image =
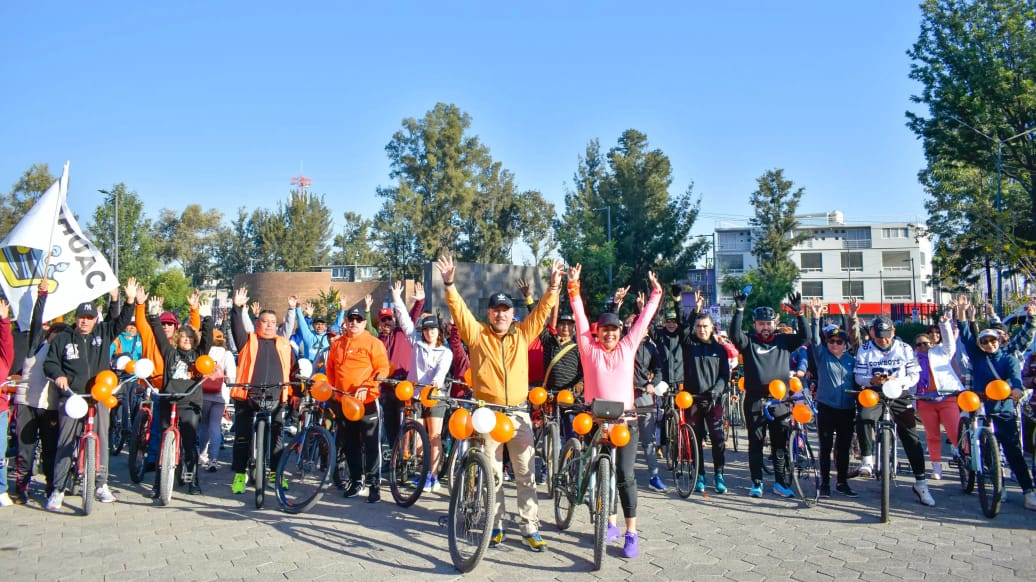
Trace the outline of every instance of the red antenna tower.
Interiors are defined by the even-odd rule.
[[[307,194],[307,188],[311,186],[312,180],[302,174],[302,165],[300,161],[300,172],[298,177],[292,177],[290,181],[291,185],[299,187],[298,188],[300,196]]]

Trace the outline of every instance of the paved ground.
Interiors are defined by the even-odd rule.
[[[955,481],[930,481],[938,507],[926,509],[917,503],[906,477],[900,477],[893,493],[893,521],[882,526],[877,517],[879,490],[875,481],[853,480],[859,499],[834,498],[811,510],[768,493],[761,501],[747,497],[746,454],[730,454],[727,495],[693,495],[689,500],[648,491],[642,474],[639,512],[642,556],[632,561],[621,558],[619,545],[611,546],[602,571],[591,572],[590,528],[586,509],[581,507],[570,530],[560,533],[554,525],[552,506],[541,488],[542,533],[551,546],[546,553],[533,553],[519,544],[516,530],[500,549],[491,549],[479,567],[465,578],[481,580],[563,579],[567,582],[595,579],[703,580],[707,579],[884,580],[1036,580],[1036,512],[1023,510],[1021,493],[1012,482],[1001,514],[993,520],[982,517],[976,495],[962,495]],[[89,518],[76,514],[80,499],[67,496],[65,513],[45,513],[40,489],[30,505],[0,509],[0,527],[7,533],[0,546],[5,579],[204,580],[219,578],[266,580],[307,580],[460,579],[450,562],[445,531],[436,521],[448,511],[446,494],[426,494],[412,508],[400,509],[390,501],[370,506],[364,499],[344,499],[334,488],[308,515],[292,516],[273,509],[254,510],[251,493],[237,497],[229,493],[230,472],[226,467],[202,481],[206,495],[191,498],[178,491],[170,507],[155,507],[146,496],[151,486],[135,486],[126,479],[126,454],[114,460],[111,484],[120,502],[101,506]],[[513,488],[507,488],[509,507],[514,508]]]

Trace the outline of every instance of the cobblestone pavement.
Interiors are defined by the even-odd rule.
[[[746,454],[729,453],[728,494],[695,494],[689,499],[648,491],[643,465],[638,465],[640,484],[638,513],[642,555],[634,560],[622,559],[619,545],[611,545],[602,571],[591,572],[590,525],[586,508],[579,508],[571,528],[560,533],[554,525],[552,506],[541,486],[541,532],[550,545],[546,553],[533,553],[521,545],[515,527],[501,548],[490,549],[480,566],[464,578],[478,580],[562,579],[568,582],[596,579],[681,580],[729,579],[741,581],[766,579],[823,580],[1036,580],[1036,512],[1025,511],[1017,485],[1009,483],[1009,499],[996,519],[983,518],[976,495],[963,495],[956,480],[929,481],[938,506],[927,509],[916,502],[908,477],[900,476],[894,489],[892,523],[878,523],[878,482],[855,479],[856,500],[837,496],[809,510],[796,501],[777,498],[768,489],[763,499],[749,499]],[[206,580],[220,578],[260,580],[310,580],[459,579],[449,557],[445,529],[436,523],[447,511],[448,495],[425,493],[415,506],[403,510],[389,501],[371,505],[364,498],[344,499],[333,486],[312,512],[294,516],[277,511],[275,498],[267,496],[268,509],[254,510],[252,490],[238,497],[230,493],[231,474],[225,463],[218,473],[203,475],[204,496],[189,497],[179,489],[169,507],[156,507],[149,498],[151,476],[139,487],[127,481],[125,454],[113,460],[112,488],[120,501],[98,507],[90,517],[78,515],[79,497],[66,496],[66,510],[57,515],[42,510],[42,490],[35,486],[31,504],[0,509],[0,525],[6,533],[0,550],[7,580]],[[513,487],[507,485],[509,509],[514,507]]]

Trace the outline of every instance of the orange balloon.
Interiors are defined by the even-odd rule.
[[[362,402],[356,398],[350,395],[343,395],[341,402],[344,416],[350,421],[358,421],[364,417],[364,406]]]
[[[784,381],[779,379],[774,379],[769,383],[768,387],[770,395],[775,399],[779,400],[783,400],[787,393],[787,387]]]
[[[95,381],[91,389],[91,396],[96,400],[103,403],[108,397],[112,396],[112,388],[105,383]]]
[[[106,386],[110,389],[114,389],[118,384],[118,376],[111,370],[103,370],[96,375],[94,381],[94,385],[101,384]]]
[[[558,404],[565,404],[572,405],[575,401],[574,395],[572,391],[565,389],[558,392],[556,399]]]
[[[792,408],[792,417],[798,422],[802,424],[807,424],[812,420],[813,414],[809,406],[805,404],[799,403]]]
[[[864,389],[859,394],[857,398],[860,405],[866,408],[870,408],[876,406],[880,400],[878,394],[875,390],[869,389]]]
[[[118,398],[114,395],[110,395],[105,398],[102,402],[108,409],[113,409],[118,406],[119,402]]]
[[[978,394],[972,391],[966,390],[959,393],[957,398],[957,402],[960,409],[966,412],[975,412],[981,405],[981,399]]]
[[[681,391],[676,394],[675,399],[675,403],[677,407],[681,409],[685,409],[690,408],[693,404],[693,397],[690,393],[685,391]]]
[[[496,418],[496,425],[490,433],[491,438],[500,443],[505,443],[511,440],[515,433],[515,427],[512,421],[508,416],[501,412],[495,412]]]
[[[333,393],[333,387],[327,382],[325,376],[325,379],[314,383],[309,390],[314,399],[319,402],[325,402],[329,400]]]
[[[316,373],[311,376],[311,381],[315,384],[321,382],[321,381],[326,382],[328,381],[328,377],[323,373]]]
[[[194,366],[198,373],[205,375],[211,374],[215,368],[215,362],[209,355],[200,355],[195,361]]]
[[[547,399],[547,391],[542,387],[536,387],[529,391],[529,399],[530,403],[536,406],[542,405]]]
[[[1001,379],[991,381],[986,385],[985,392],[986,397],[992,400],[1000,401],[1008,398],[1011,394],[1011,387],[1007,382]]]
[[[450,415],[449,426],[450,433],[455,439],[464,440],[468,438],[473,434],[474,430],[471,419],[471,413],[466,409],[462,408],[458,408]]]
[[[469,387],[473,386],[472,385],[472,374],[470,366],[464,373],[463,376],[464,383]]]
[[[573,431],[580,435],[585,435],[589,433],[593,426],[593,418],[587,413],[583,412],[576,415],[573,420]]]
[[[132,360],[126,364],[125,368],[125,372],[128,374],[134,374],[135,370],[136,362]]]
[[[427,408],[431,408],[438,404],[439,401],[434,391],[434,386],[428,384],[421,392],[421,397],[420,399],[423,406]]]
[[[631,437],[629,429],[623,424],[619,424],[612,427],[609,432],[609,439],[613,446],[618,447],[625,447],[629,442]]]
[[[738,378],[737,384],[738,388],[741,392],[745,390],[745,385],[744,387],[745,381],[743,376]]]
[[[799,377],[794,376],[789,379],[789,387],[792,393],[797,393],[803,389],[803,385]]]
[[[401,401],[406,401],[412,399],[414,392],[414,385],[410,382],[405,380],[398,383],[395,388],[395,397]]]

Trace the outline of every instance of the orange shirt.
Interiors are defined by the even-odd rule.
[[[327,358],[326,374],[331,385],[350,394],[355,394],[360,388],[368,388],[364,404],[370,403],[377,399],[380,394],[379,384],[374,379],[388,377],[390,366],[387,352],[383,343],[365,330],[355,337],[339,336],[331,344]]]

